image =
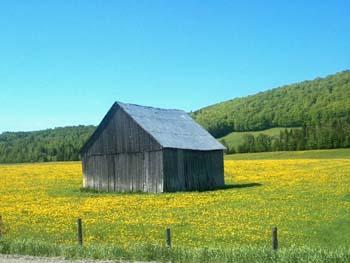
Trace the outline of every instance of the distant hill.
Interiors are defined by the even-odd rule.
[[[281,87],[242,98],[238,98],[206,107],[192,113],[193,118],[203,126],[214,136],[218,138],[222,137],[234,131],[257,131],[277,127],[299,127],[306,123],[315,123],[315,124],[337,118],[341,118],[350,115],[350,71],[344,71],[339,73],[310,81],[306,81]]]
[[[0,163],[32,162],[60,161],[79,160],[79,151],[85,142],[95,129],[94,126],[75,126],[69,127],[50,129],[41,131],[27,132],[7,132],[0,134]]]
[[[344,71],[327,77],[298,83],[281,87],[243,98],[239,98],[209,106],[191,113],[193,118],[203,126],[214,136],[222,141],[229,149],[230,153],[239,152],[286,151],[313,149],[345,148],[350,147],[350,71]],[[84,143],[97,127],[91,126],[76,126],[70,127],[58,128],[32,132],[6,132],[0,135],[0,163],[34,162],[79,160],[79,151]]]

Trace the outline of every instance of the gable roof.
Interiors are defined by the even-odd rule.
[[[108,121],[116,105],[123,109],[138,125],[148,133],[160,144],[162,148],[172,148],[207,151],[214,150],[222,150],[226,148],[189,116],[185,111],[172,109],[163,109],[119,102],[116,102],[112,107],[94,133],[84,146],[82,152],[91,144],[103,129]]]
[[[189,116],[185,111],[172,109],[163,109],[123,103],[121,101],[116,103],[129,115],[147,132],[164,148],[174,148],[196,150],[222,150],[226,148]]]

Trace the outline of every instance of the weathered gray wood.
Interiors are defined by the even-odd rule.
[[[114,157],[112,156],[108,156],[108,160],[107,164],[108,168],[108,191],[111,192],[115,191],[115,166]]]
[[[159,143],[125,112],[122,108],[117,105],[113,110],[109,112],[99,127],[99,132],[91,143],[82,154],[84,187],[89,188],[106,191],[139,191],[159,193],[164,192],[199,190],[205,190],[223,186],[224,184],[223,165],[223,150],[207,151],[172,149],[162,149]]]
[[[184,160],[184,151],[182,150],[177,150],[177,176],[174,176],[175,179],[176,177],[176,181],[174,185],[174,186],[176,189],[180,189],[180,190],[184,188],[185,181]]]
[[[109,183],[108,168],[108,156],[103,156],[102,158],[101,177],[99,178],[102,178],[101,187],[103,191],[108,191],[109,187]]]
[[[93,186],[92,188],[105,191],[142,191],[150,189],[151,192],[163,192],[163,175],[162,154],[161,150],[156,152],[136,153],[122,153],[110,156],[102,155],[93,156],[83,159],[86,166],[84,173],[84,177],[86,177],[87,187]],[[90,182],[92,180],[92,185]]]
[[[278,251],[278,242],[277,231],[277,227],[273,227],[272,230],[272,249],[276,251],[277,249]]]
[[[164,192],[164,180],[163,163],[163,156],[162,152],[158,152],[158,158],[159,162],[157,162],[158,166],[157,165],[158,179],[159,177],[158,184],[158,193],[160,193]]]
[[[79,217],[79,219],[77,219],[77,233],[78,243],[81,247],[83,244],[83,234],[82,225],[82,221]]]
[[[159,150],[162,148],[157,141],[156,141],[133,120],[119,107],[117,105],[115,112],[112,116],[109,116],[109,119],[101,126],[101,130],[98,137],[93,141],[91,146],[87,150],[88,155],[109,154],[121,153],[130,152],[138,152]]]
[[[121,190],[121,186],[120,188],[121,182],[121,173],[120,171],[121,169],[118,156],[112,156],[114,157],[115,169],[114,173],[115,181],[115,191],[120,192]]]
[[[221,151],[198,151],[174,149],[164,149],[163,159],[164,171],[164,182],[165,191],[171,192],[174,191],[207,190],[222,187],[224,183],[223,165],[219,162],[223,162],[222,153]]]
[[[144,152],[143,166],[144,182],[143,181],[144,188],[143,186],[144,192],[150,192],[151,189],[149,185],[150,184],[149,175],[149,154],[148,152]]]

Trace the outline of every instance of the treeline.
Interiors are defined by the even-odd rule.
[[[345,148],[350,148],[350,117],[334,120],[333,121],[321,122],[317,124],[305,124],[302,128],[296,129],[288,129],[282,130],[278,136],[270,136],[265,134],[261,134],[254,136],[251,134],[245,134],[243,138],[243,143],[236,148],[230,148],[223,139],[221,143],[226,144],[227,149],[227,153],[241,153],[256,152],[279,151],[290,151],[303,150],[322,149]]]
[[[76,126],[74,127],[69,127],[50,129],[32,132],[7,132],[0,134],[0,163],[38,162],[61,161],[72,161],[79,160],[79,151],[85,142],[95,129],[95,126]]]
[[[219,138],[232,132],[243,131],[260,131],[275,127],[302,127],[298,129],[287,129],[281,132],[279,136],[270,136],[262,134],[257,136],[245,135],[242,144],[235,148],[228,146],[230,152],[246,152],[283,151],[318,149],[326,149],[344,147],[350,147],[349,138],[350,130],[349,126],[350,120],[350,71],[345,71],[327,77],[285,86],[251,96],[235,99],[204,108],[192,113],[192,117],[208,130],[214,137]],[[72,127],[59,128],[33,132],[7,132],[0,135],[0,163],[67,161],[79,160],[79,151],[85,142],[95,129],[95,126],[78,126]]]
[[[232,132],[258,131],[276,127],[300,127],[305,123],[322,123],[339,118],[350,112],[350,71],[345,71],[323,78],[318,78],[311,81],[307,81],[285,86],[243,98],[239,98],[217,104],[204,108],[192,113],[193,118],[209,131],[215,138],[220,138]]]

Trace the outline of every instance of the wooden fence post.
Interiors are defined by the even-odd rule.
[[[275,251],[279,250],[278,249],[278,242],[277,231],[277,227],[273,227],[272,230],[272,249]]]
[[[1,239],[3,235],[4,229],[3,230],[4,227],[2,219],[2,217],[0,214],[0,239]]]
[[[83,244],[83,235],[82,231],[83,233],[82,228],[82,219],[79,218],[77,221],[77,233],[78,239],[78,243],[81,247]]]
[[[171,232],[170,228],[167,228],[166,231],[166,244],[170,249],[172,245],[171,242]]]

